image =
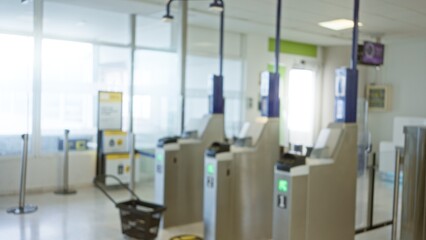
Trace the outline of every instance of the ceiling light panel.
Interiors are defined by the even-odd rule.
[[[352,20],[344,19],[337,19],[335,20],[323,22],[321,22],[318,24],[322,27],[337,31],[353,28],[354,24]],[[363,24],[359,22],[358,25],[359,26],[363,26]]]

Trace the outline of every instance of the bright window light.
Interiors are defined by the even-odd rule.
[[[294,144],[301,144],[307,146],[311,146],[313,143],[313,132],[315,104],[314,100],[315,98],[315,75],[312,70],[294,69],[290,71],[289,86],[288,126],[290,132],[289,134],[290,142]]]
[[[41,116],[41,127],[43,135],[51,135],[59,133],[64,129],[71,129],[72,132],[86,133],[90,131],[94,132],[94,115],[93,96],[95,92],[93,84],[93,47],[91,44],[58,40],[43,39],[42,93]]]
[[[32,63],[33,55],[33,39],[29,37],[18,36],[12,35],[0,34],[0,112],[1,120],[0,129],[0,135],[12,135],[26,133],[31,133],[32,114],[31,110],[32,94],[32,79],[33,67]],[[0,154],[4,150],[9,148],[7,144],[0,142],[0,146],[4,144],[5,148],[0,149]]]
[[[351,20],[345,19],[337,19],[335,20],[323,22],[321,22],[318,24],[322,27],[337,31],[353,28],[354,24],[355,23]],[[363,25],[360,21],[358,24],[359,27],[363,26]]]
[[[147,95],[138,95],[134,96],[134,106],[133,110],[134,114],[134,117],[138,119],[150,120],[152,116],[151,115],[151,107],[152,105],[151,96]]]
[[[177,71],[177,55],[173,53],[159,51],[145,50],[139,50],[136,52],[135,67],[135,72],[133,114],[134,132],[138,134],[143,134],[144,136],[142,141],[149,144],[164,136],[177,134],[180,130],[180,102],[179,94],[180,88],[179,81],[176,81]]]

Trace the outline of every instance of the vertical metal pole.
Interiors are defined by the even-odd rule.
[[[66,129],[64,132],[64,157],[63,176],[63,185],[64,191],[68,191],[69,185],[69,180],[68,182],[69,175],[68,177],[69,169],[69,130]]]
[[[19,203],[19,207],[22,208],[25,206],[25,202],[26,184],[27,167],[28,157],[28,143],[29,137],[28,139],[28,134],[24,134],[23,136],[22,134],[23,144],[23,148],[21,158],[21,177],[20,186]]]
[[[396,240],[397,238],[398,219],[399,201],[399,196],[400,176],[400,168],[402,163],[401,154],[401,148],[396,147],[396,152],[395,173],[394,187],[393,206],[393,215],[392,236],[391,240]]]
[[[133,106],[134,86],[134,82],[135,64],[136,44],[136,30],[137,18],[136,14],[131,14],[130,19],[131,39],[131,57],[130,62],[131,60],[130,67],[130,73],[129,94],[129,133],[133,133]]]
[[[369,181],[368,198],[368,202],[367,221],[367,228],[371,228],[373,225],[374,202],[374,194],[375,182],[375,178],[376,158],[374,153],[373,158],[372,165],[370,166],[369,175]]]
[[[219,75],[217,79],[214,75],[212,80],[214,81],[213,86],[212,96],[211,97],[212,105],[209,107],[211,111],[210,114],[215,114],[219,113],[224,114],[226,108],[225,103],[226,101],[224,95],[223,69],[224,61],[224,40],[225,32],[224,34],[225,24],[225,3],[221,0],[222,6],[222,10],[220,13],[220,25],[219,38],[220,36],[219,43]],[[219,85],[220,89],[217,88],[217,85]],[[220,94],[218,97],[218,92]],[[226,124],[223,122],[224,126]],[[224,119],[221,120],[224,121]]]
[[[17,207],[11,208],[6,211],[9,213],[18,214],[22,214],[35,212],[38,208],[37,206],[31,205],[25,205],[26,189],[27,168],[28,158],[28,149],[29,135],[27,134],[23,134],[22,137],[23,142],[23,146],[21,158],[21,177],[20,181],[19,200],[19,206]]]
[[[371,166],[369,168],[368,200],[367,209],[367,228],[373,227],[374,221],[373,217],[374,213],[374,197],[375,183],[376,159],[376,155],[374,152]],[[368,170],[369,158],[369,154],[371,151],[371,138],[370,134],[368,130],[368,99],[364,104],[364,108],[363,131],[363,136],[361,145],[364,151],[363,154],[364,157],[363,160]],[[364,171],[363,169],[360,171]]]
[[[32,125],[32,150],[37,156],[40,151],[41,145],[41,141],[38,140],[41,139],[41,109],[42,79],[41,81],[42,75],[41,71],[42,65],[42,50],[43,28],[43,16],[44,0],[33,0],[33,21],[34,43],[34,53],[33,62],[34,66],[33,71],[33,83],[32,106],[32,114],[33,118]]]
[[[130,17],[131,31],[131,63],[130,76],[129,99],[130,97],[129,104],[129,146],[130,168],[131,172],[130,173],[130,181],[129,186],[132,191],[136,190],[135,189],[135,156],[134,152],[135,146],[135,137],[133,131],[133,115],[134,81],[135,64],[136,44],[136,35],[137,15],[133,13]]]
[[[358,62],[358,57],[357,59],[358,53],[358,44],[359,28],[359,24],[358,26],[359,20],[359,12],[360,0],[354,0],[354,15],[353,19],[354,25],[353,29],[352,48],[352,55],[351,66],[352,70],[356,70]]]
[[[104,174],[104,165],[102,159],[102,137],[103,131],[102,131],[98,129],[97,134],[97,161],[96,176],[98,176]]]
[[[53,193],[62,195],[75,194],[77,190],[73,190],[69,188],[69,136],[70,130],[66,129],[65,128],[64,133],[63,147],[64,155],[62,167],[62,186],[58,186],[60,187]]]
[[[129,147],[130,165],[130,177],[129,188],[133,191],[135,191],[135,178],[136,170],[135,151],[135,134],[131,133],[129,133]],[[134,198],[133,194],[131,194],[132,198]]]
[[[277,17],[276,30],[275,49],[275,73],[278,74],[279,74],[279,63],[280,53],[281,35],[281,0],[277,0]]]
[[[170,6],[173,0],[169,0],[166,5],[166,16],[170,16]]]
[[[223,5],[223,9],[220,14],[220,37],[219,54],[219,76],[223,76],[223,70],[224,48],[224,15],[225,9]],[[222,4],[224,4],[223,2]]]
[[[182,100],[181,103],[181,131],[183,134],[185,122],[185,102],[186,96],[185,98],[186,92],[186,70],[187,40],[187,36],[188,14],[188,1],[179,1],[180,11],[179,20],[179,28],[178,49],[178,53],[180,73],[181,86],[181,90],[180,92]]]

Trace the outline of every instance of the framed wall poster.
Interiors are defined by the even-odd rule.
[[[111,92],[99,91],[98,96],[98,130],[121,130],[122,126],[122,110],[123,94],[120,92]]]
[[[392,110],[391,109],[392,94],[392,90],[393,90],[391,85],[368,85],[367,88],[367,97],[368,101],[369,111],[383,112]]]

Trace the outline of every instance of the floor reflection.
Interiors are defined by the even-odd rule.
[[[78,189],[77,195],[59,196],[52,193],[34,194],[26,196],[29,201],[38,205],[39,209],[36,213],[25,215],[16,215],[7,214],[6,210],[17,203],[17,196],[6,196],[0,197],[0,239],[9,240],[87,240],[99,239],[109,240],[125,239],[121,232],[120,220],[118,210],[101,192],[92,187]],[[376,223],[391,220],[392,206],[393,186],[391,182],[382,180],[378,177],[376,181],[375,206],[374,219]],[[366,223],[367,189],[368,184],[365,176],[360,176],[358,180],[357,215],[357,226],[361,226]],[[190,225],[169,229],[165,231],[161,231],[158,240],[168,240],[175,235],[190,233],[202,236],[203,230],[202,222]],[[355,240],[383,240],[390,239],[390,227],[381,229],[356,236]],[[152,201],[154,194],[152,179],[144,179],[137,187],[136,192],[144,200]],[[113,190],[113,195],[119,201],[129,199],[129,194],[123,190]]]

